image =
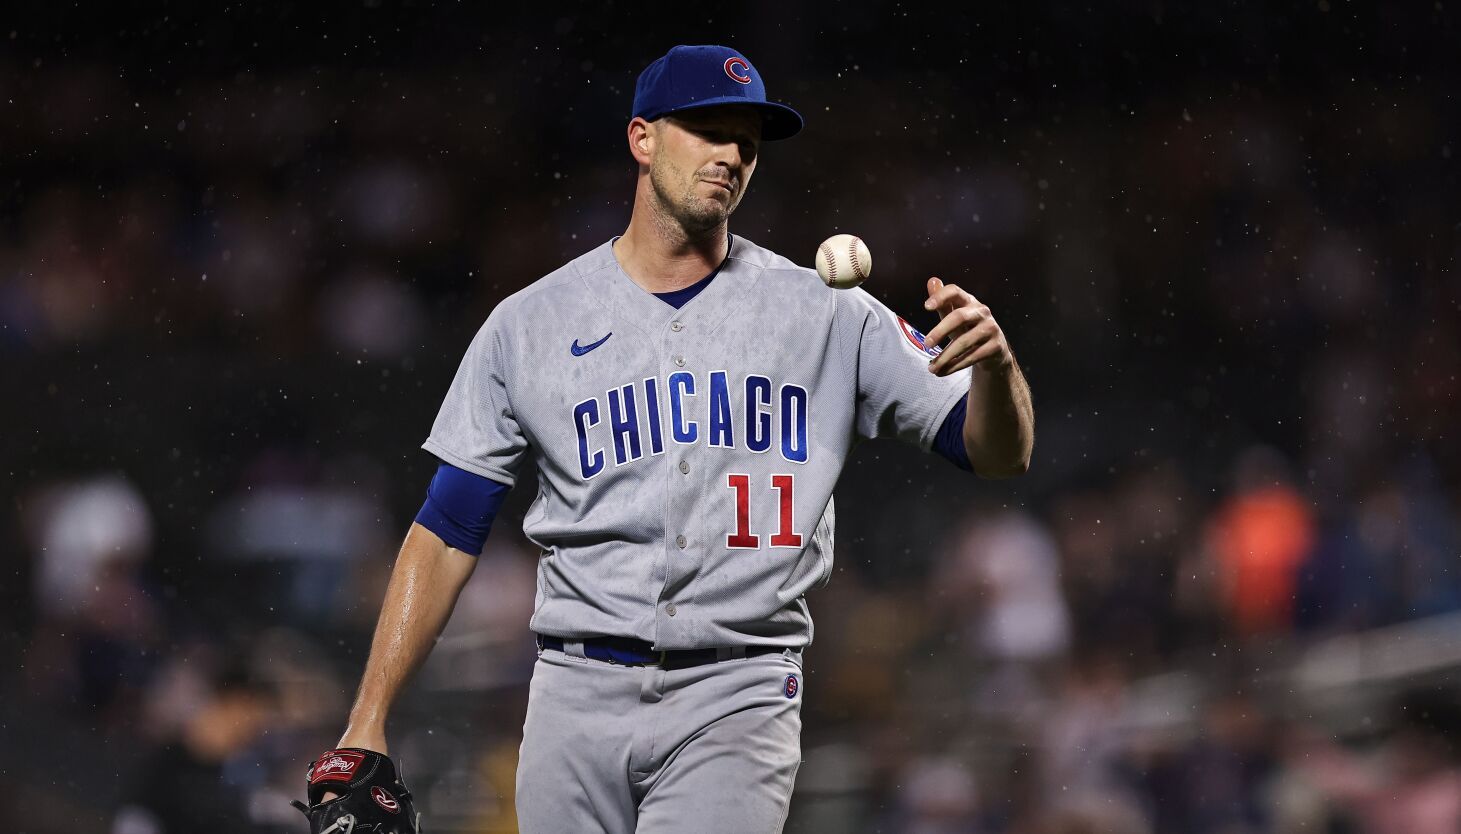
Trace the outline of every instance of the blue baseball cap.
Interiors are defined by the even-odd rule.
[[[789,106],[767,100],[764,84],[759,73],[741,54],[727,47],[711,45],[678,45],[648,66],[640,75],[636,84],[632,116],[653,121],[663,116],[692,109],[731,104],[751,105],[761,112],[764,118],[762,140],[769,141],[790,138],[803,128],[803,118]]]

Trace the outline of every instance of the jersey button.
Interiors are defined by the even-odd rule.
[[[686,548],[687,544],[687,540],[685,536],[681,535],[676,537],[676,545],[681,549]]]
[[[665,607],[665,611],[668,616],[673,617],[677,614],[677,609],[674,603],[667,603]]]
[[[683,356],[675,356],[673,360],[675,365],[682,368],[685,364],[685,360]]]
[[[678,465],[679,471],[683,474],[688,474],[690,467],[687,461],[681,460]]]
[[[670,326],[671,330],[675,332],[679,332],[683,330],[684,326],[680,321],[676,320],[671,322]]]

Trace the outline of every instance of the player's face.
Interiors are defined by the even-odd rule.
[[[711,232],[724,224],[742,199],[756,165],[763,118],[752,108],[732,105],[687,111],[657,120],[655,145],[650,168],[651,181],[661,208],[691,234]]]

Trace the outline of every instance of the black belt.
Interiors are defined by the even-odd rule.
[[[777,646],[750,646],[743,649],[707,649],[656,651],[649,642],[634,639],[615,637],[596,637],[583,639],[584,655],[589,658],[620,665],[633,666],[655,665],[667,669],[681,669],[741,657],[750,657],[786,651],[789,647]],[[540,648],[564,651],[564,638],[539,635],[537,641]]]

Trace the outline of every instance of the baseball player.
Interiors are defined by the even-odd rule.
[[[942,317],[926,337],[862,289],[832,290],[813,272],[728,231],[728,219],[747,192],[763,142],[788,139],[803,127],[794,109],[768,100],[760,74],[742,54],[722,46],[676,46],[639,76],[626,141],[639,171],[628,229],[506,299],[493,310],[468,349],[424,446],[441,464],[394,568],[361,686],[340,745],[310,768],[315,829],[338,818],[322,812],[350,799],[369,810],[364,769],[386,768],[390,803],[402,789],[387,758],[385,723],[389,708],[444,626],[505,494],[535,461],[537,494],[523,527],[540,552],[533,630],[540,650],[531,684],[517,779],[517,811],[523,832],[776,832],[783,827],[800,758],[802,653],[814,636],[805,594],[829,580],[833,556],[833,488],[849,451],[860,438],[897,437],[987,478],[1025,472],[1034,440],[1030,391],[989,308],[958,287],[929,279],[925,309]],[[381,825],[356,831],[407,831],[387,815]]]

